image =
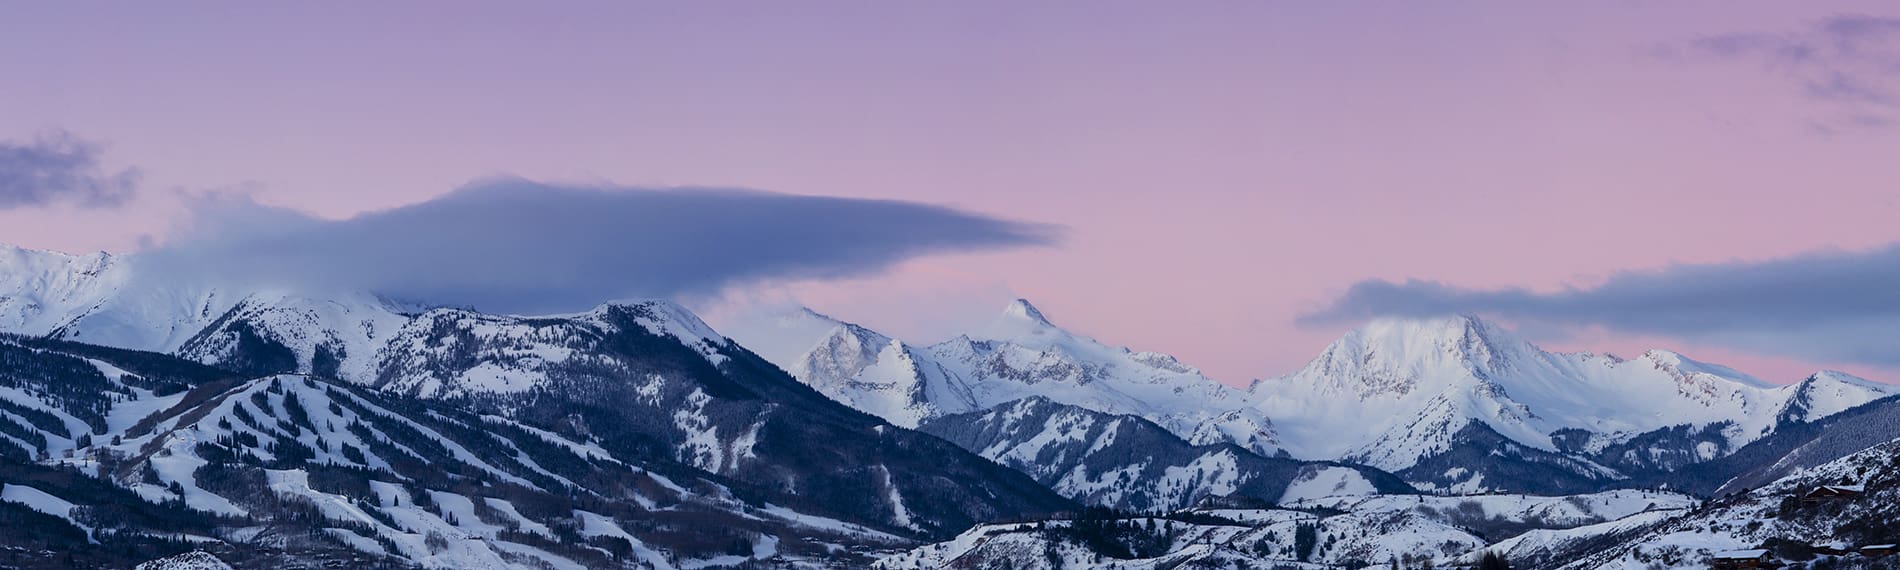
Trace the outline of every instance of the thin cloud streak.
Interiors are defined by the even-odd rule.
[[[1797,30],[1779,32],[1740,32],[1701,37],[1687,43],[1692,52],[1732,61],[1755,62],[1791,81],[1802,95],[1825,106],[1827,112],[1813,120],[1816,129],[1827,133],[1856,128],[1883,128],[1892,124],[1900,110],[1900,18],[1852,14],[1838,15]]]

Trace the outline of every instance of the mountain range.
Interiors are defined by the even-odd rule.
[[[15,389],[0,392],[22,461],[81,470],[125,485],[149,500],[182,502],[190,511],[213,513],[208,532],[185,539],[250,546],[255,528],[297,519],[308,533],[332,534],[331,549],[432,566],[465,567],[556,560],[553,565],[597,566],[616,558],[668,567],[753,558],[851,560],[856,549],[951,535],[979,521],[1069,510],[1075,505],[1027,477],[931,436],[896,427],[824,397],[730,341],[675,304],[662,301],[616,302],[573,315],[518,317],[443,307],[412,313],[368,295],[315,296],[179,286],[180,296],[128,275],[133,265],[109,256],[78,258],[16,250],[7,253],[8,292],[0,295],[19,360],[0,372]],[[444,498],[475,505],[494,498],[526,510],[514,526],[482,506],[483,516],[411,513],[420,497]],[[604,534],[629,544],[606,559],[552,550],[509,527],[546,528],[570,550]],[[162,369],[201,367],[199,375],[159,382],[97,352],[102,350]],[[133,334],[126,324],[135,315],[174,330],[203,325],[191,333]],[[182,297],[207,301],[198,306],[141,301]],[[595,505],[557,512],[534,509],[563,504]],[[123,342],[112,350],[77,340]],[[304,480],[329,481],[346,487],[310,487]],[[68,515],[82,526],[96,524],[90,516]]]
[[[1708,515],[1695,497],[1780,497],[1817,484],[1814,473],[1900,438],[1894,387],[1830,371],[1781,385],[1661,349],[1634,357],[1545,351],[1497,324],[1472,316],[1374,321],[1341,337],[1300,370],[1239,387],[1218,382],[1172,356],[1114,346],[1062,328],[1027,300],[1011,301],[988,325],[934,344],[915,344],[803,308],[714,329],[682,305],[660,300],[612,301],[572,315],[505,315],[303,284],[211,283],[129,254],[82,256],[0,247],[0,520],[38,525],[1,541],[0,563],[26,567],[129,566],[134,563],[399,567],[1084,567],[1121,559],[1129,567],[1216,564],[1469,563],[1489,548],[1556,565],[1586,559],[1598,547],[1646,554],[1643,533]]]
[[[1362,464],[1398,474],[1421,489],[1449,492],[1513,491],[1551,493],[1583,492],[1636,484],[1666,484],[1669,473],[1728,455],[1772,433],[1899,393],[1896,387],[1826,370],[1791,384],[1772,385],[1732,369],[1657,349],[1628,360],[1611,355],[1547,352],[1498,325],[1471,316],[1375,321],[1346,334],[1293,374],[1255,381],[1243,391],[1214,381],[1167,355],[1112,347],[1059,328],[1027,301],[1017,299],[984,329],[922,348],[802,308],[773,318],[753,319],[728,333],[743,344],[773,347],[762,354],[829,397],[903,425],[931,426],[929,419],[991,409],[1022,398],[1035,398],[1103,413],[1140,417],[1195,445],[1232,444],[1260,456]]]

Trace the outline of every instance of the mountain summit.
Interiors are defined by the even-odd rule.
[[[978,339],[1029,342],[1036,338],[1057,336],[1066,332],[1057,327],[1037,308],[1027,300],[1019,298],[1006,305],[1001,313],[986,326],[970,336]]]

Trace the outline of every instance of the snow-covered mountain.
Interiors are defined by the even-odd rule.
[[[158,279],[121,256],[78,257],[20,250],[0,296],[13,349],[0,352],[0,458],[34,470],[80,456],[111,464],[104,475],[158,502],[181,499],[192,508],[240,518],[258,508],[350,531],[323,543],[370,558],[389,556],[428,566],[602,566],[609,559],[666,567],[706,552],[722,565],[744,564],[756,554],[783,562],[800,551],[850,559],[853,551],[951,535],[979,521],[1067,510],[1077,506],[1027,477],[934,437],[893,426],[824,397],[710,328],[684,307],[665,301],[611,302],[578,314],[524,317],[449,308],[409,310],[368,294],[218,287]],[[476,502],[479,526],[465,513],[433,512],[434,519],[386,521],[368,508],[407,505],[422,495],[360,492],[364,481],[422,485]],[[525,536],[477,499],[516,496],[535,505],[557,504],[591,492],[576,510],[543,522],[532,512],[518,526],[546,525],[559,549]],[[606,460],[705,484],[694,501],[669,507],[668,493],[599,464]],[[147,372],[128,375],[96,353],[155,363],[159,372],[199,366],[168,356],[65,341],[98,339],[211,364],[179,379]],[[588,452],[537,454],[538,438]],[[608,536],[604,558],[562,550],[591,548],[597,535]],[[564,499],[487,489],[504,482]],[[240,473],[202,474],[205,465],[233,463]],[[668,535],[649,552],[639,550],[653,531]],[[772,520],[768,527],[709,535],[712,527],[742,529]],[[645,513],[657,508],[682,510],[681,518]],[[204,536],[229,542],[223,531],[206,530]]]
[[[1107,414],[1038,397],[1006,403],[984,411],[941,416],[929,419],[918,429],[943,438],[990,459],[1023,472],[1068,497],[1085,503],[1139,512],[1171,511],[1185,508],[1209,499],[1248,498],[1261,505],[1343,494],[1407,493],[1415,492],[1391,474],[1365,467],[1260,456],[1230,443],[1194,446],[1156,425],[1137,416]]]
[[[1817,420],[1900,391],[1838,372],[1823,372],[1791,385],[1771,385],[1732,369],[1659,349],[1628,360],[1609,355],[1547,352],[1495,324],[1471,316],[1378,320],[1342,336],[1305,367],[1289,375],[1257,381],[1245,391],[1232,389],[1165,355],[1117,348],[1062,330],[1027,301],[1017,300],[983,329],[923,348],[804,309],[737,327],[735,337],[829,397],[902,425],[919,425],[939,416],[988,411],[1006,403],[1034,397],[1113,415],[1138,415],[1197,445],[1233,443],[1261,455],[1362,463],[1397,473],[1432,490],[1578,492],[1629,484],[1724,456],[1783,427]]]
[[[1271,419],[1275,428],[1266,444],[1297,457],[1356,461],[1398,472],[1414,482],[1459,489],[1513,488],[1514,482],[1486,480],[1478,465],[1445,465],[1431,459],[1476,446],[1488,456],[1504,441],[1525,461],[1546,463],[1585,479],[1621,480],[1638,471],[1672,468],[1725,455],[1790,423],[1811,421],[1897,392],[1893,387],[1830,371],[1796,384],[1776,387],[1725,367],[1699,362],[1669,351],[1651,351],[1633,359],[1585,353],[1550,353],[1498,326],[1469,316],[1421,320],[1379,320],[1345,335],[1302,369],[1287,376],[1255,382],[1249,389],[1250,408]],[[1423,464],[1442,472],[1416,473]]]
[[[311,340],[339,336],[378,339],[368,366],[350,366],[349,352],[330,357],[340,379],[412,398],[448,402],[473,412],[501,416],[576,437],[598,438],[608,448],[629,457],[676,462],[768,490],[778,504],[818,501],[851,511],[846,517],[919,533],[951,532],[977,520],[1017,509],[1061,509],[1065,503],[1035,483],[941,441],[909,430],[894,429],[816,393],[717,333],[684,307],[665,301],[611,302],[583,313],[529,317],[486,314],[463,309],[436,309],[359,329],[354,313],[336,312],[346,320],[302,319],[303,311],[264,312],[265,321],[230,318],[207,330],[254,331],[247,347],[211,362],[279,361],[309,370],[305,358],[285,359]],[[319,341],[317,355],[330,354]]]
[[[1232,443],[1264,456],[1361,463],[1392,471],[1425,488],[1472,491],[1497,489],[1565,493],[1627,485],[1727,455],[1786,426],[1811,422],[1898,392],[1894,387],[1835,372],[1821,372],[1793,385],[1772,385],[1731,369],[1658,349],[1627,360],[1610,355],[1547,352],[1497,325],[1471,316],[1380,320],[1348,333],[1298,372],[1257,382],[1244,391],[1229,388],[1168,356],[1117,348],[1062,330],[1026,300],[1010,303],[990,325],[944,342],[921,347],[804,309],[742,324],[733,336],[833,399],[901,425],[920,425],[936,417],[985,411],[1020,399],[1037,398],[1103,413],[1144,417],[1195,445]]]
[[[0,502],[0,516],[19,521],[21,507],[49,516],[35,533],[0,532],[0,543],[17,553],[24,544],[57,545],[67,556],[9,558],[30,567],[126,567],[125,557],[153,557],[182,548],[209,548],[224,560],[248,568],[297,561],[315,566],[471,568],[687,567],[836,558],[830,544],[901,546],[915,541],[874,527],[834,518],[836,511],[792,505],[748,485],[673,462],[628,454],[618,442],[571,436],[522,421],[313,376],[277,375],[251,379],[166,356],[51,340],[0,336]]]
[[[1250,442],[1263,437],[1271,426],[1265,418],[1244,406],[1246,394],[1211,379],[1169,355],[1111,346],[1060,328],[1025,299],[1010,302],[987,326],[940,343],[921,347],[805,309],[743,323],[728,330],[731,336],[828,396],[901,425],[914,426],[931,417],[984,410],[1023,398],[1042,398],[1100,412],[1141,416],[1198,445],[1231,441]]]

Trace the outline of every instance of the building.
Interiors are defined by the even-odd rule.
[[[1882,557],[1892,555],[1900,550],[1900,545],[1891,544],[1866,545],[1859,549],[1860,554],[1867,557]]]
[[[1811,490],[1803,496],[1802,501],[1806,503],[1814,503],[1846,498],[1856,497],[1864,492],[1864,487],[1860,485],[1824,485]]]
[[[1716,553],[1709,561],[1711,568],[1719,570],[1754,570],[1780,567],[1778,563],[1769,555],[1769,551],[1763,549],[1729,551]]]
[[[1847,543],[1841,542],[1832,542],[1813,546],[1814,553],[1818,554],[1839,556],[1855,553],[1856,549]]]

